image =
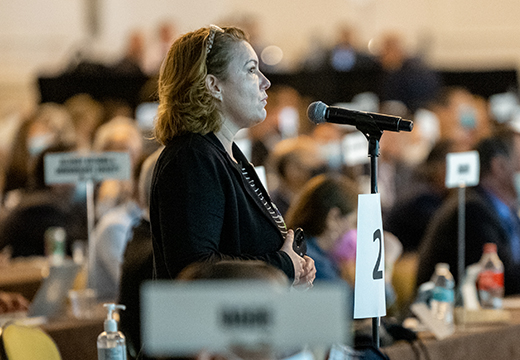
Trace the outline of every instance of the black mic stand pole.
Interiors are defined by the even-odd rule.
[[[378,193],[377,180],[377,158],[379,155],[379,142],[383,133],[377,125],[375,121],[371,121],[369,122],[365,122],[356,125],[356,128],[364,134],[368,141],[368,154],[370,158],[370,171],[371,193],[374,194]],[[380,336],[379,332],[380,322],[380,317],[374,317],[372,320],[372,334],[373,344],[376,348],[380,348]]]

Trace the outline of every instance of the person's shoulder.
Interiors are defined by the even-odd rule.
[[[159,157],[159,161],[164,161],[164,159],[175,157],[179,155],[188,156],[191,154],[208,153],[215,153],[218,148],[211,134],[204,135],[196,133],[188,133],[174,137],[166,146]]]

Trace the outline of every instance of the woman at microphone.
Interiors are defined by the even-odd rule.
[[[237,131],[262,122],[266,116],[267,90],[271,84],[258,68],[259,61],[244,32],[236,27],[219,27],[212,25],[186,34],[175,41],[161,67],[158,89],[160,103],[154,130],[155,138],[165,146],[156,164],[151,192],[150,216],[157,278],[174,279],[185,266],[198,261],[216,261],[224,259],[262,260],[282,270],[297,285],[311,285],[315,277],[314,261],[309,256],[299,257],[293,249],[294,232],[286,228],[284,220],[271,200],[252,166],[234,142]]]

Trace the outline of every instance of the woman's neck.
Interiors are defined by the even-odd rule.
[[[236,162],[236,161],[233,156],[232,145],[236,134],[238,130],[239,129],[234,129],[234,126],[230,126],[230,124],[224,123],[219,131],[215,133],[216,137],[218,138],[223,145],[226,151],[232,159]]]

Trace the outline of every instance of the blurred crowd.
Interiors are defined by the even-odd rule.
[[[46,103],[37,105],[33,111],[4,119],[0,131],[0,250],[6,258],[45,256],[44,233],[50,227],[64,227],[67,235],[67,254],[72,255],[73,242],[89,240],[89,287],[96,289],[100,300],[120,300],[131,311],[138,299],[126,300],[133,295],[125,292],[141,280],[137,277],[151,269],[152,259],[147,209],[151,172],[160,148],[151,137],[150,127],[153,119],[153,99],[142,102],[149,110],[146,116],[142,115],[143,107],[134,108],[124,103],[98,101],[87,94],[78,94],[62,104]],[[329,67],[341,72],[376,67],[383,69],[380,94],[362,93],[338,105],[353,109],[401,116],[414,122],[412,133],[385,132],[381,138],[378,162],[378,181],[381,198],[386,257],[387,303],[391,314],[404,317],[417,288],[417,269],[421,268],[420,281],[428,281],[436,261],[447,261],[456,251],[455,245],[447,243],[436,249],[436,239],[447,234],[449,229],[440,229],[438,216],[449,217],[453,190],[445,187],[446,157],[448,153],[478,150],[487,163],[482,166],[481,186],[509,208],[517,210],[520,167],[520,102],[516,93],[497,94],[487,100],[462,87],[445,87],[435,72],[419,57],[406,52],[401,36],[390,31],[382,37],[376,54],[365,52],[355,45],[353,30],[347,26],[339,29],[337,42],[334,47],[313,52],[302,61],[301,67],[309,69]],[[268,91],[267,116],[264,122],[243,133],[239,145],[254,165],[265,169],[265,182],[273,200],[291,228],[301,226],[307,234],[309,252],[316,262],[318,280],[342,280],[354,286],[357,195],[371,192],[367,140],[352,126],[329,124],[314,125],[307,119],[306,110],[312,100],[289,86],[274,84]],[[105,180],[95,185],[95,217],[93,233],[88,237],[86,183],[50,185],[45,182],[44,158],[47,153],[71,152],[122,151],[130,153],[133,177],[128,180]],[[166,52],[177,34],[173,24],[162,24],[158,30],[158,40],[153,46],[152,55],[145,56],[143,38],[137,31],[130,36],[126,54],[116,66],[156,76]],[[506,294],[520,293],[517,281],[506,275]],[[504,230],[503,237],[520,241],[520,232]],[[520,257],[504,261],[505,266],[516,269]],[[476,207],[474,217],[478,220],[484,217]],[[493,160],[501,156],[509,160],[498,164]],[[489,232],[487,241],[501,242]],[[269,64],[263,64],[267,77],[272,69]],[[491,226],[501,227],[501,217],[497,218]],[[467,261],[473,261],[477,255],[471,255]]]

